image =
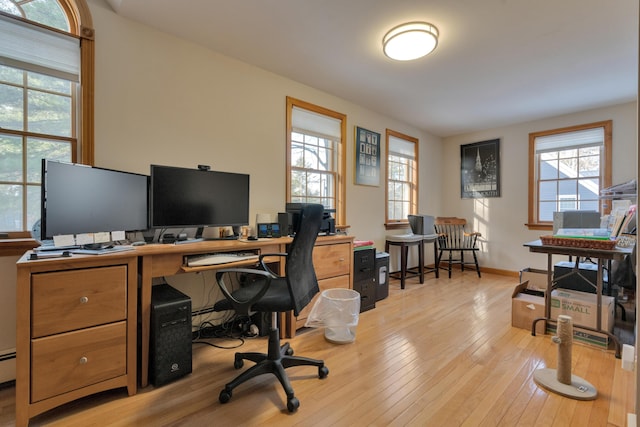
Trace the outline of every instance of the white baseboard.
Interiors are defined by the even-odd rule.
[[[6,383],[4,382],[14,381],[16,378],[16,355],[15,348],[11,349],[7,349],[0,351],[0,383]]]

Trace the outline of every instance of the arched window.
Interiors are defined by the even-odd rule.
[[[86,0],[2,0],[0,4],[0,231],[13,238],[27,237],[33,224],[40,216],[40,174],[42,158],[90,164],[94,161],[93,138],[94,48],[92,21]]]

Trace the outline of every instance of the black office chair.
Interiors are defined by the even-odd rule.
[[[272,312],[268,343],[268,353],[236,353],[234,367],[239,370],[243,365],[244,358],[257,363],[224,386],[219,397],[220,403],[227,403],[232,396],[232,390],[243,382],[260,375],[270,373],[278,378],[287,395],[287,409],[293,413],[299,408],[299,402],[295,395],[284,369],[294,366],[306,365],[317,366],[319,379],[325,378],[329,372],[323,361],[302,357],[293,356],[293,352],[288,343],[280,346],[280,334],[277,324],[278,317],[277,313],[291,311],[297,316],[319,291],[319,287],[313,266],[312,253],[321,224],[323,205],[310,204],[304,207],[300,214],[299,228],[286,254],[262,254],[259,259],[263,269],[226,269],[216,272],[216,279],[226,299],[215,303],[214,310],[219,311],[233,309],[238,315],[248,316],[253,312]],[[272,272],[264,262],[264,257],[286,256],[285,276],[281,277]],[[231,291],[224,279],[239,278],[243,284],[237,290]]]

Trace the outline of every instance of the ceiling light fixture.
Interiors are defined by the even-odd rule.
[[[409,22],[395,27],[388,31],[383,38],[383,50],[385,55],[392,59],[400,61],[405,61],[417,59],[427,55],[434,50],[437,45],[439,35],[438,30],[434,25],[424,22]]]

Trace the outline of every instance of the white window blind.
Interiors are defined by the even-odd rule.
[[[580,148],[592,146],[604,145],[604,127],[594,128],[545,136],[540,136],[535,138],[535,149],[536,153],[540,153],[557,151]]]
[[[14,19],[0,15],[0,64],[55,77],[79,83],[80,65],[80,43],[78,38],[48,30]]]
[[[336,141],[340,141],[341,137],[341,121],[332,117],[320,114],[307,110],[299,108],[294,106],[292,110],[292,127],[294,131],[304,131],[300,133],[310,132],[319,135],[327,136]]]
[[[389,138],[389,154],[411,159],[414,159],[415,155],[415,143],[390,135]]]

